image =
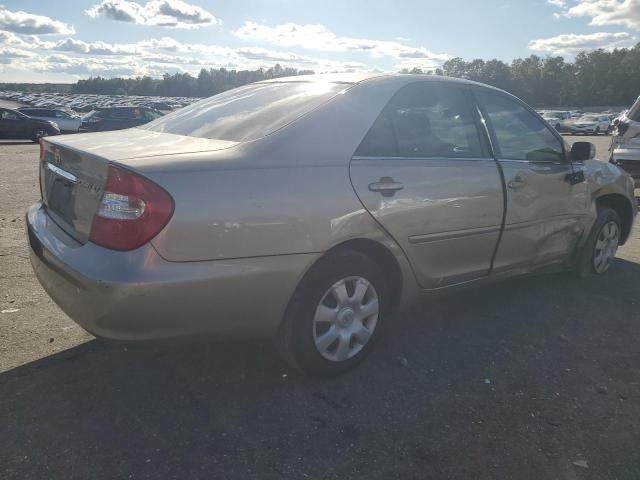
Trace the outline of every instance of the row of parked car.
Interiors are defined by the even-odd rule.
[[[124,129],[142,125],[162,116],[166,112],[186,106],[200,99],[197,98],[181,97],[161,97],[110,95],[48,93],[0,92],[0,98],[23,105],[16,109],[0,108],[0,138],[13,139],[25,139],[37,142],[41,137],[61,134],[94,131],[106,131]]]
[[[79,113],[87,113],[95,110],[113,107],[134,105],[162,111],[171,111],[191,104],[200,99],[191,97],[168,97],[121,95],[78,94],[60,93],[43,93],[0,91],[0,99],[9,100],[26,106],[38,108],[58,108]]]
[[[543,110],[538,112],[551,125],[558,131],[563,133],[596,135],[600,134],[609,135],[613,127],[613,121],[623,113],[604,112],[602,113],[587,113],[580,111]]]
[[[16,109],[0,108],[0,138],[32,140],[36,142],[43,137],[68,133],[107,131],[124,129],[139,126],[161,117],[164,113],[152,108],[134,105],[102,108],[97,109],[83,116],[61,108],[23,107]]]

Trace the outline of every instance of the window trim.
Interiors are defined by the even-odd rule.
[[[527,104],[518,98],[506,92],[488,87],[474,85],[470,87],[471,93],[486,125],[492,144],[495,161],[514,162],[532,164],[552,164],[563,165],[572,163],[567,152],[564,139],[558,132],[553,129],[548,127],[543,117]],[[495,131],[494,127],[489,116],[482,103],[476,94],[477,91],[483,91],[488,92],[515,102],[540,120],[545,128],[559,141],[562,149],[564,159],[563,163],[550,160],[534,160],[510,159],[502,158],[502,152]]]
[[[436,160],[441,161],[445,160],[462,161],[495,160],[490,139],[485,138],[486,132],[479,119],[478,113],[475,108],[476,104],[475,98],[471,96],[469,85],[445,81],[421,80],[416,80],[405,84],[398,88],[384,105],[369,127],[350,158],[356,160],[415,160],[419,161],[430,160]],[[457,157],[427,156],[377,155],[356,155],[373,126],[382,116],[386,114],[386,110],[389,105],[404,88],[416,84],[430,85],[458,90],[470,110],[482,156]],[[395,130],[392,125],[391,130],[396,146],[396,152],[398,152],[398,142]]]

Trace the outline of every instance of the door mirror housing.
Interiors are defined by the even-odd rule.
[[[575,142],[572,146],[570,153],[570,161],[581,161],[590,160],[595,157],[596,149],[595,145],[590,142]]]

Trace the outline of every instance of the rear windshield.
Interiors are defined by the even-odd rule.
[[[155,131],[196,137],[234,141],[250,141],[267,135],[286,125],[342,91],[348,86],[344,84],[325,82],[283,82],[254,84],[227,91],[188,106],[138,128]]]

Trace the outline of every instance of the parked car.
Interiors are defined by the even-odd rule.
[[[592,134],[597,135],[601,133],[606,135],[609,131],[611,120],[607,115],[597,114],[588,114],[583,116],[579,119],[573,122],[571,129],[572,134]]]
[[[547,111],[543,113],[542,117],[559,132],[567,132],[571,131],[571,127],[573,123],[573,120],[570,112],[566,111]]]
[[[40,138],[52,135],[59,135],[60,131],[56,123],[45,120],[34,119],[15,110],[4,108],[0,108],[0,138],[9,139],[27,139],[37,143]]]
[[[125,129],[142,125],[162,116],[163,114],[157,110],[145,107],[134,106],[120,107],[114,107],[99,109],[83,117],[79,130],[80,132],[95,131],[105,131]]]
[[[139,127],[123,131],[69,136],[44,140],[40,166],[42,197],[25,215],[34,272],[50,295],[72,319],[97,336],[130,341],[202,335],[272,335],[291,364],[313,375],[337,375],[362,360],[397,309],[419,297],[465,285],[480,284],[546,268],[565,268],[602,275],[610,269],[617,247],[628,239],[636,213],[632,180],[613,164],[592,160],[596,148],[588,142],[576,142],[569,150],[562,137],[523,102],[500,90],[472,82],[433,76],[344,74],[332,76],[301,76],[255,83],[216,95]]]
[[[612,142],[610,148],[611,155],[610,161],[623,169],[633,177],[636,187],[640,189],[640,96],[632,107],[616,120],[614,125]]]
[[[62,109],[43,108],[23,107],[18,109],[22,113],[31,117],[43,120],[48,120],[56,123],[63,133],[73,133],[77,132],[82,122],[82,118],[78,115],[69,112]]]

